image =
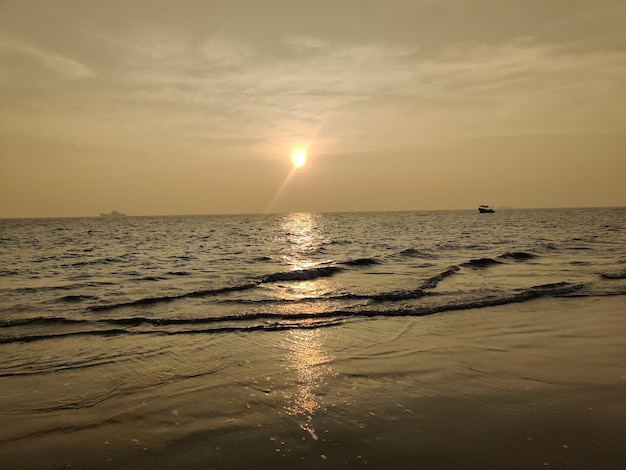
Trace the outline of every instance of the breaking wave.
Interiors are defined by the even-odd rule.
[[[144,306],[189,298],[208,297],[253,289],[264,284],[279,282],[308,281],[336,275],[350,268],[360,268],[384,264],[384,261],[374,258],[358,258],[332,264],[304,269],[288,271],[281,271],[246,280],[229,286],[199,290],[177,294],[144,298],[111,304],[93,305],[89,308],[93,311],[104,311],[123,307]],[[472,259],[459,265],[451,266],[440,273],[421,281],[416,289],[403,291],[396,291],[368,294],[344,294],[340,298],[365,299],[372,299],[376,301],[388,301],[416,299],[427,295],[424,291],[436,288],[444,279],[458,272],[462,267],[474,269],[481,269],[504,263],[493,258],[481,258],[479,259]],[[524,252],[508,252],[497,257],[505,260],[509,259],[519,262],[535,258],[536,255]],[[259,301],[251,301],[269,303],[283,301],[280,299]],[[411,249],[402,251],[418,252]],[[336,295],[333,299],[339,299]]]
[[[467,262],[461,264],[461,266],[478,269],[490,267],[496,265],[501,264],[501,262],[495,259],[491,258],[482,258],[478,259],[473,259]]]
[[[286,329],[316,328],[333,326],[361,318],[409,316],[418,317],[453,311],[481,308],[524,302],[543,297],[560,297],[574,295],[585,287],[581,283],[558,282],[539,285],[521,291],[517,294],[447,303],[431,306],[399,306],[395,308],[374,308],[363,306],[352,309],[339,309],[323,311],[303,311],[296,313],[274,312],[251,312],[214,317],[192,318],[153,318],[142,316],[88,320],[75,320],[59,317],[46,318],[42,317],[1,322],[0,327],[7,328],[22,326],[70,326],[87,328],[70,331],[51,331],[47,333],[39,333],[15,335],[6,335],[0,338],[0,344],[28,342],[63,338],[71,336],[154,335],[206,334],[239,331],[272,331]],[[418,298],[428,294],[419,289],[414,291],[396,292],[365,296],[375,301],[399,301]]]

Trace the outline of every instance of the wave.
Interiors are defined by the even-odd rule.
[[[71,325],[84,323],[88,323],[88,320],[82,320],[70,319],[63,317],[35,317],[31,318],[25,318],[0,321],[0,328],[6,328],[22,326],[33,325],[51,326],[60,325]]]
[[[448,311],[463,310],[510,304],[524,302],[543,297],[560,297],[569,296],[584,288],[584,284],[574,284],[566,282],[555,283],[535,286],[513,295],[507,296],[471,300],[463,302],[444,304],[438,306],[418,308],[406,308],[384,312],[376,312],[374,316],[424,316]],[[366,316],[372,316],[371,312]]]
[[[534,298],[549,296],[563,296],[571,294],[582,289],[585,285],[580,283],[574,284],[567,282],[559,282],[555,283],[544,284],[532,287],[524,290],[519,294],[517,296],[521,301]]]
[[[2,277],[15,276],[21,274],[21,272],[17,270],[2,269],[1,271],[0,269],[0,277]]]
[[[426,280],[422,284],[420,288],[424,290],[427,289],[433,289],[445,278],[454,274],[461,269],[457,266],[451,266],[446,270],[441,273]]]
[[[329,245],[337,245],[342,246],[349,245],[355,243],[355,241],[347,239],[337,239],[336,240],[332,240],[326,244]]]
[[[318,328],[336,325],[361,318],[409,316],[418,317],[453,311],[482,308],[530,301],[542,297],[560,297],[576,295],[583,289],[585,285],[565,282],[538,285],[521,291],[517,294],[447,303],[433,306],[404,306],[396,308],[373,308],[376,304],[349,309],[294,313],[276,312],[253,312],[215,317],[193,318],[154,318],[139,316],[90,320],[75,320],[64,318],[35,318],[1,322],[0,327],[8,327],[30,325],[48,326],[55,325],[87,326],[85,330],[6,336],[0,339],[0,344],[29,342],[42,340],[59,339],[75,336],[154,335],[162,334],[167,335],[238,332],[263,330],[270,331],[285,329]],[[403,300],[419,297],[426,294],[419,290],[373,295],[368,296],[376,300]],[[148,325],[149,329],[140,329]]]
[[[538,256],[531,253],[525,252],[508,252],[499,256],[499,258],[506,259],[511,259],[517,261],[527,261],[527,260],[536,258]]]
[[[378,265],[383,263],[379,260],[374,258],[361,258],[357,259],[341,262],[339,264],[350,266],[365,266]]]
[[[148,305],[160,303],[169,302],[186,298],[213,296],[231,292],[247,290],[256,287],[259,283],[258,281],[252,283],[230,286],[219,288],[194,291],[175,295],[154,297],[143,298],[130,301],[117,303],[113,304],[97,305],[90,306],[89,309],[93,311],[102,311],[125,307]]]
[[[108,286],[115,285],[115,283],[110,281],[88,281],[90,282],[81,283],[58,285],[54,285],[31,287],[20,287],[15,289],[15,292],[20,293],[40,293],[59,290],[62,291],[67,291],[85,288]]]
[[[86,300],[96,300],[97,298],[96,296],[86,295],[82,294],[84,295],[67,295],[59,298],[58,301],[63,302],[73,303],[77,303],[82,302]]]
[[[306,269],[282,272],[278,272],[261,277],[259,283],[269,283],[278,281],[311,280],[322,277],[329,277],[343,270],[336,266],[326,266],[324,267],[318,267]]]
[[[175,295],[144,298],[120,303],[104,305],[95,305],[88,308],[93,311],[105,311],[123,307],[142,306],[178,300],[186,298],[215,296],[228,293],[252,289],[262,284],[283,281],[293,281],[312,280],[323,277],[329,277],[344,270],[337,266],[326,266],[307,269],[272,273],[247,283],[227,287],[194,291]],[[424,290],[434,288],[445,278],[459,270],[459,266],[452,266],[443,272],[426,280],[416,290],[386,292],[371,294],[356,294],[350,293],[327,297],[303,298],[296,301],[284,299],[234,300],[235,303],[250,304],[300,303],[320,301],[358,299],[380,301],[390,301],[416,299],[428,295]],[[342,263],[357,266],[368,266],[372,264],[379,264],[380,262],[372,258],[357,259],[355,265],[350,261]]]
[[[481,258],[479,259],[472,259],[469,261],[461,264],[461,266],[466,267],[477,269],[487,268],[496,265],[503,264],[495,259],[491,258]]]
[[[604,279],[611,280],[615,280],[626,279],[626,270],[619,272],[610,272],[600,273],[600,277]]]
[[[277,322],[241,326],[237,325],[218,326],[214,328],[173,330],[136,330],[119,328],[111,329],[95,329],[57,333],[15,336],[0,338],[0,344],[25,343],[47,340],[65,339],[69,337],[92,336],[106,337],[127,335],[132,336],[179,335],[232,333],[237,332],[270,331],[301,329],[313,329],[332,326],[344,323],[350,319],[341,317],[315,314],[316,315],[300,315],[292,320],[298,321],[287,322],[288,318],[284,315],[276,315]],[[204,323],[198,320],[198,324]]]
[[[420,289],[415,289],[417,290],[398,291],[376,294],[367,297],[377,301],[393,301],[406,300],[417,299],[429,294]]]
[[[166,280],[168,279],[167,277],[157,276],[143,276],[145,277],[138,278],[137,281],[145,281],[154,282]]]
[[[134,317],[114,319],[107,319],[97,320],[97,323],[118,326],[127,326],[134,327],[142,325],[148,325],[157,327],[168,326],[201,325],[229,322],[245,322],[261,320],[311,320],[341,316],[346,316],[349,312],[341,310],[321,313],[317,312],[287,313],[255,312],[232,315],[225,315],[218,317],[190,318],[162,318]]]
[[[495,258],[483,258],[473,259],[461,264],[461,266],[476,269],[488,268],[497,265],[502,264],[502,260],[512,260],[518,262],[522,262],[537,258],[537,255],[526,252],[520,251],[518,252],[507,252],[500,255]]]
[[[121,329],[117,329],[113,330],[88,330],[67,332],[30,335],[17,335],[9,337],[0,338],[0,344],[19,343],[23,343],[53,339],[59,339],[76,336],[108,336],[128,334],[135,334],[134,332]]]
[[[365,257],[339,262],[335,264],[289,271],[279,271],[245,281],[240,284],[218,288],[207,289],[171,295],[143,298],[119,303],[100,305],[94,305],[88,308],[93,311],[103,311],[124,307],[141,306],[167,302],[188,298],[213,296],[252,289],[263,284],[278,282],[307,281],[333,276],[343,271],[343,266],[356,268],[384,264],[381,260],[371,257]],[[425,295],[423,291],[436,288],[441,281],[459,271],[462,266],[478,270],[503,263],[493,258],[470,259],[472,260],[448,268],[440,273],[424,280],[415,290],[386,292],[374,294],[344,294],[338,298],[345,299],[349,298],[358,299],[371,299],[376,301],[417,299]],[[507,252],[497,258],[512,259],[516,261],[523,261],[537,257],[532,254],[524,252]],[[263,300],[254,302],[272,303],[277,300]],[[302,299],[302,301],[310,301],[316,299]],[[160,279],[154,277],[155,281]]]
[[[99,259],[84,261],[80,261],[73,263],[60,264],[62,265],[60,266],[66,268],[71,267],[81,267],[99,265],[104,265],[118,263],[123,259],[117,258],[106,257],[108,258],[103,258]]]
[[[459,270],[459,266],[467,268],[478,269],[488,268],[492,266],[496,266],[503,263],[497,259],[491,258],[476,258],[465,262],[457,266],[453,266],[443,273],[432,278],[432,282],[438,282],[445,277],[452,275]],[[513,251],[504,253],[496,257],[503,260],[512,260],[520,262],[535,258],[538,256],[524,251]],[[427,281],[424,285],[428,285]]]
[[[439,257],[433,253],[425,251],[412,248],[408,248],[399,252],[398,255],[402,257],[414,257],[428,259],[436,259]]]
[[[323,277],[329,277],[341,271],[343,269],[334,265],[314,268],[290,271],[272,273],[250,281],[239,284],[219,288],[207,289],[183,293],[179,294],[145,298],[112,304],[104,305],[95,305],[88,308],[93,311],[100,311],[116,309],[116,308],[147,305],[174,301],[186,298],[191,298],[215,296],[232,292],[248,290],[256,287],[261,284],[283,281],[294,281],[311,280]]]

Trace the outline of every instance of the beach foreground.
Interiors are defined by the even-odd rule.
[[[551,299],[421,317],[374,318],[326,328],[244,333],[232,335],[154,336],[131,341],[165,341],[177,357],[162,358],[157,353],[138,359],[133,376],[118,376],[114,368],[72,369],[43,376],[5,376],[1,378],[3,426],[0,432],[0,467],[5,468],[351,468],[626,468],[624,391],[626,387],[626,310],[623,296],[607,297]],[[111,341],[130,341],[126,336]],[[15,348],[30,348],[28,342]]]

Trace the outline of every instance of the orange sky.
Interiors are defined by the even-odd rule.
[[[626,3],[619,1],[386,0],[297,1],[187,0],[110,0],[102,3],[79,0],[0,0],[0,217],[90,216],[116,209],[132,215],[385,210],[473,209],[480,204],[520,207],[626,206]],[[307,165],[292,174],[291,153],[298,148],[309,148]]]

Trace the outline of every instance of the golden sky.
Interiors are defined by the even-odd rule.
[[[263,0],[0,0],[0,217],[90,216],[115,209],[132,215],[385,210],[474,209],[480,204],[520,207],[626,206],[626,3],[622,0]],[[293,172],[290,157],[293,151],[308,149],[307,165]]]

